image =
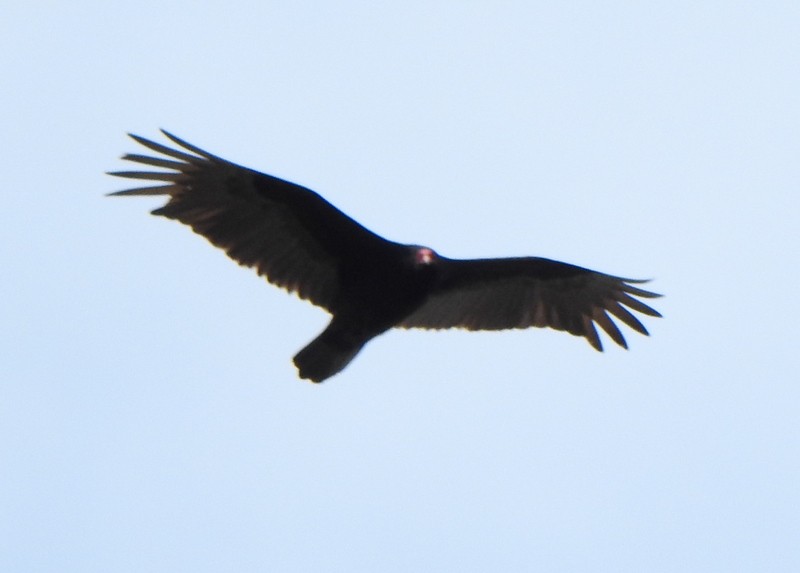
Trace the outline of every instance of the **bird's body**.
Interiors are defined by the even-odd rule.
[[[408,328],[490,330],[534,327],[549,327],[585,337],[596,350],[602,349],[595,322],[619,345],[627,347],[622,334],[607,313],[644,335],[648,331],[626,307],[649,316],[661,316],[634,296],[649,298],[659,296],[632,285],[643,281],[623,279],[573,265],[536,257],[465,260],[445,258],[426,247],[396,243],[383,238],[363,227],[310,189],[223,160],[164,132],[181,150],[167,147],[137,136],[131,136],[142,145],[169,158],[127,154],[124,159],[169,171],[115,171],[116,176],[163,182],[161,186],[120,191],[112,195],[169,195],[169,202],[152,213],[184,222],[242,265],[249,266],[275,284],[323,308],[333,315],[329,327],[294,357],[300,376],[318,383],[341,371],[370,339],[394,327]]]
[[[393,327],[422,304],[437,277],[433,265],[402,264],[415,258],[416,247],[393,245],[391,249],[374,259],[355,257],[343,264],[340,273],[340,290],[331,307],[333,317],[328,327],[294,358],[301,377],[319,381],[341,371],[369,340]],[[375,261],[374,266],[368,261]]]

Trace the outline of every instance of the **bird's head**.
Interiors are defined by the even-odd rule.
[[[433,265],[437,261],[438,257],[435,251],[427,247],[417,246],[413,246],[412,249],[413,262],[415,267],[427,267]]]

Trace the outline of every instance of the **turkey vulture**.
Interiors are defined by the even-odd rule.
[[[640,321],[628,309],[657,318],[661,314],[637,299],[661,296],[634,286],[645,281],[621,278],[545,258],[531,257],[462,260],[447,258],[426,247],[391,242],[365,228],[310,189],[224,160],[163,131],[178,148],[172,148],[132,134],[133,140],[161,156],[126,154],[122,159],[164,171],[117,171],[111,175],[154,182],[160,185],[119,191],[110,195],[167,195],[168,202],[151,213],[180,221],[221,249],[241,265],[250,266],[272,283],[328,311],[333,317],[325,330],[293,358],[300,377],[319,383],[343,370],[369,340],[391,328],[493,330],[548,327],[586,338],[592,348],[603,351],[595,323],[617,344],[627,349],[626,340],[609,314],[641,334],[649,334]]]

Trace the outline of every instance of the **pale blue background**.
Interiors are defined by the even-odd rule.
[[[800,186],[800,4],[796,2],[670,2],[49,2],[5,2],[0,19],[2,202],[0,209],[0,570],[9,572],[274,571],[800,571],[800,383],[797,340]],[[229,159],[308,185],[373,229],[392,239],[430,245],[446,256],[545,255],[628,277],[653,277],[664,320],[647,320],[652,338],[629,334],[631,349],[594,353],[584,341],[548,330],[482,334],[393,332],[374,341],[343,374],[318,387],[297,379],[290,357],[325,326],[327,314],[264,283],[178,224],[147,215],[160,200],[105,198],[127,183],[102,175],[136,147],[124,131],[155,137],[160,126]]]

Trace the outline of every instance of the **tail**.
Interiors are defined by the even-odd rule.
[[[354,336],[348,336],[334,330],[330,326],[298,353],[293,360],[299,371],[299,376],[304,379],[308,379],[315,383],[319,383],[343,370],[355,357],[364,345],[367,340],[354,340]]]

